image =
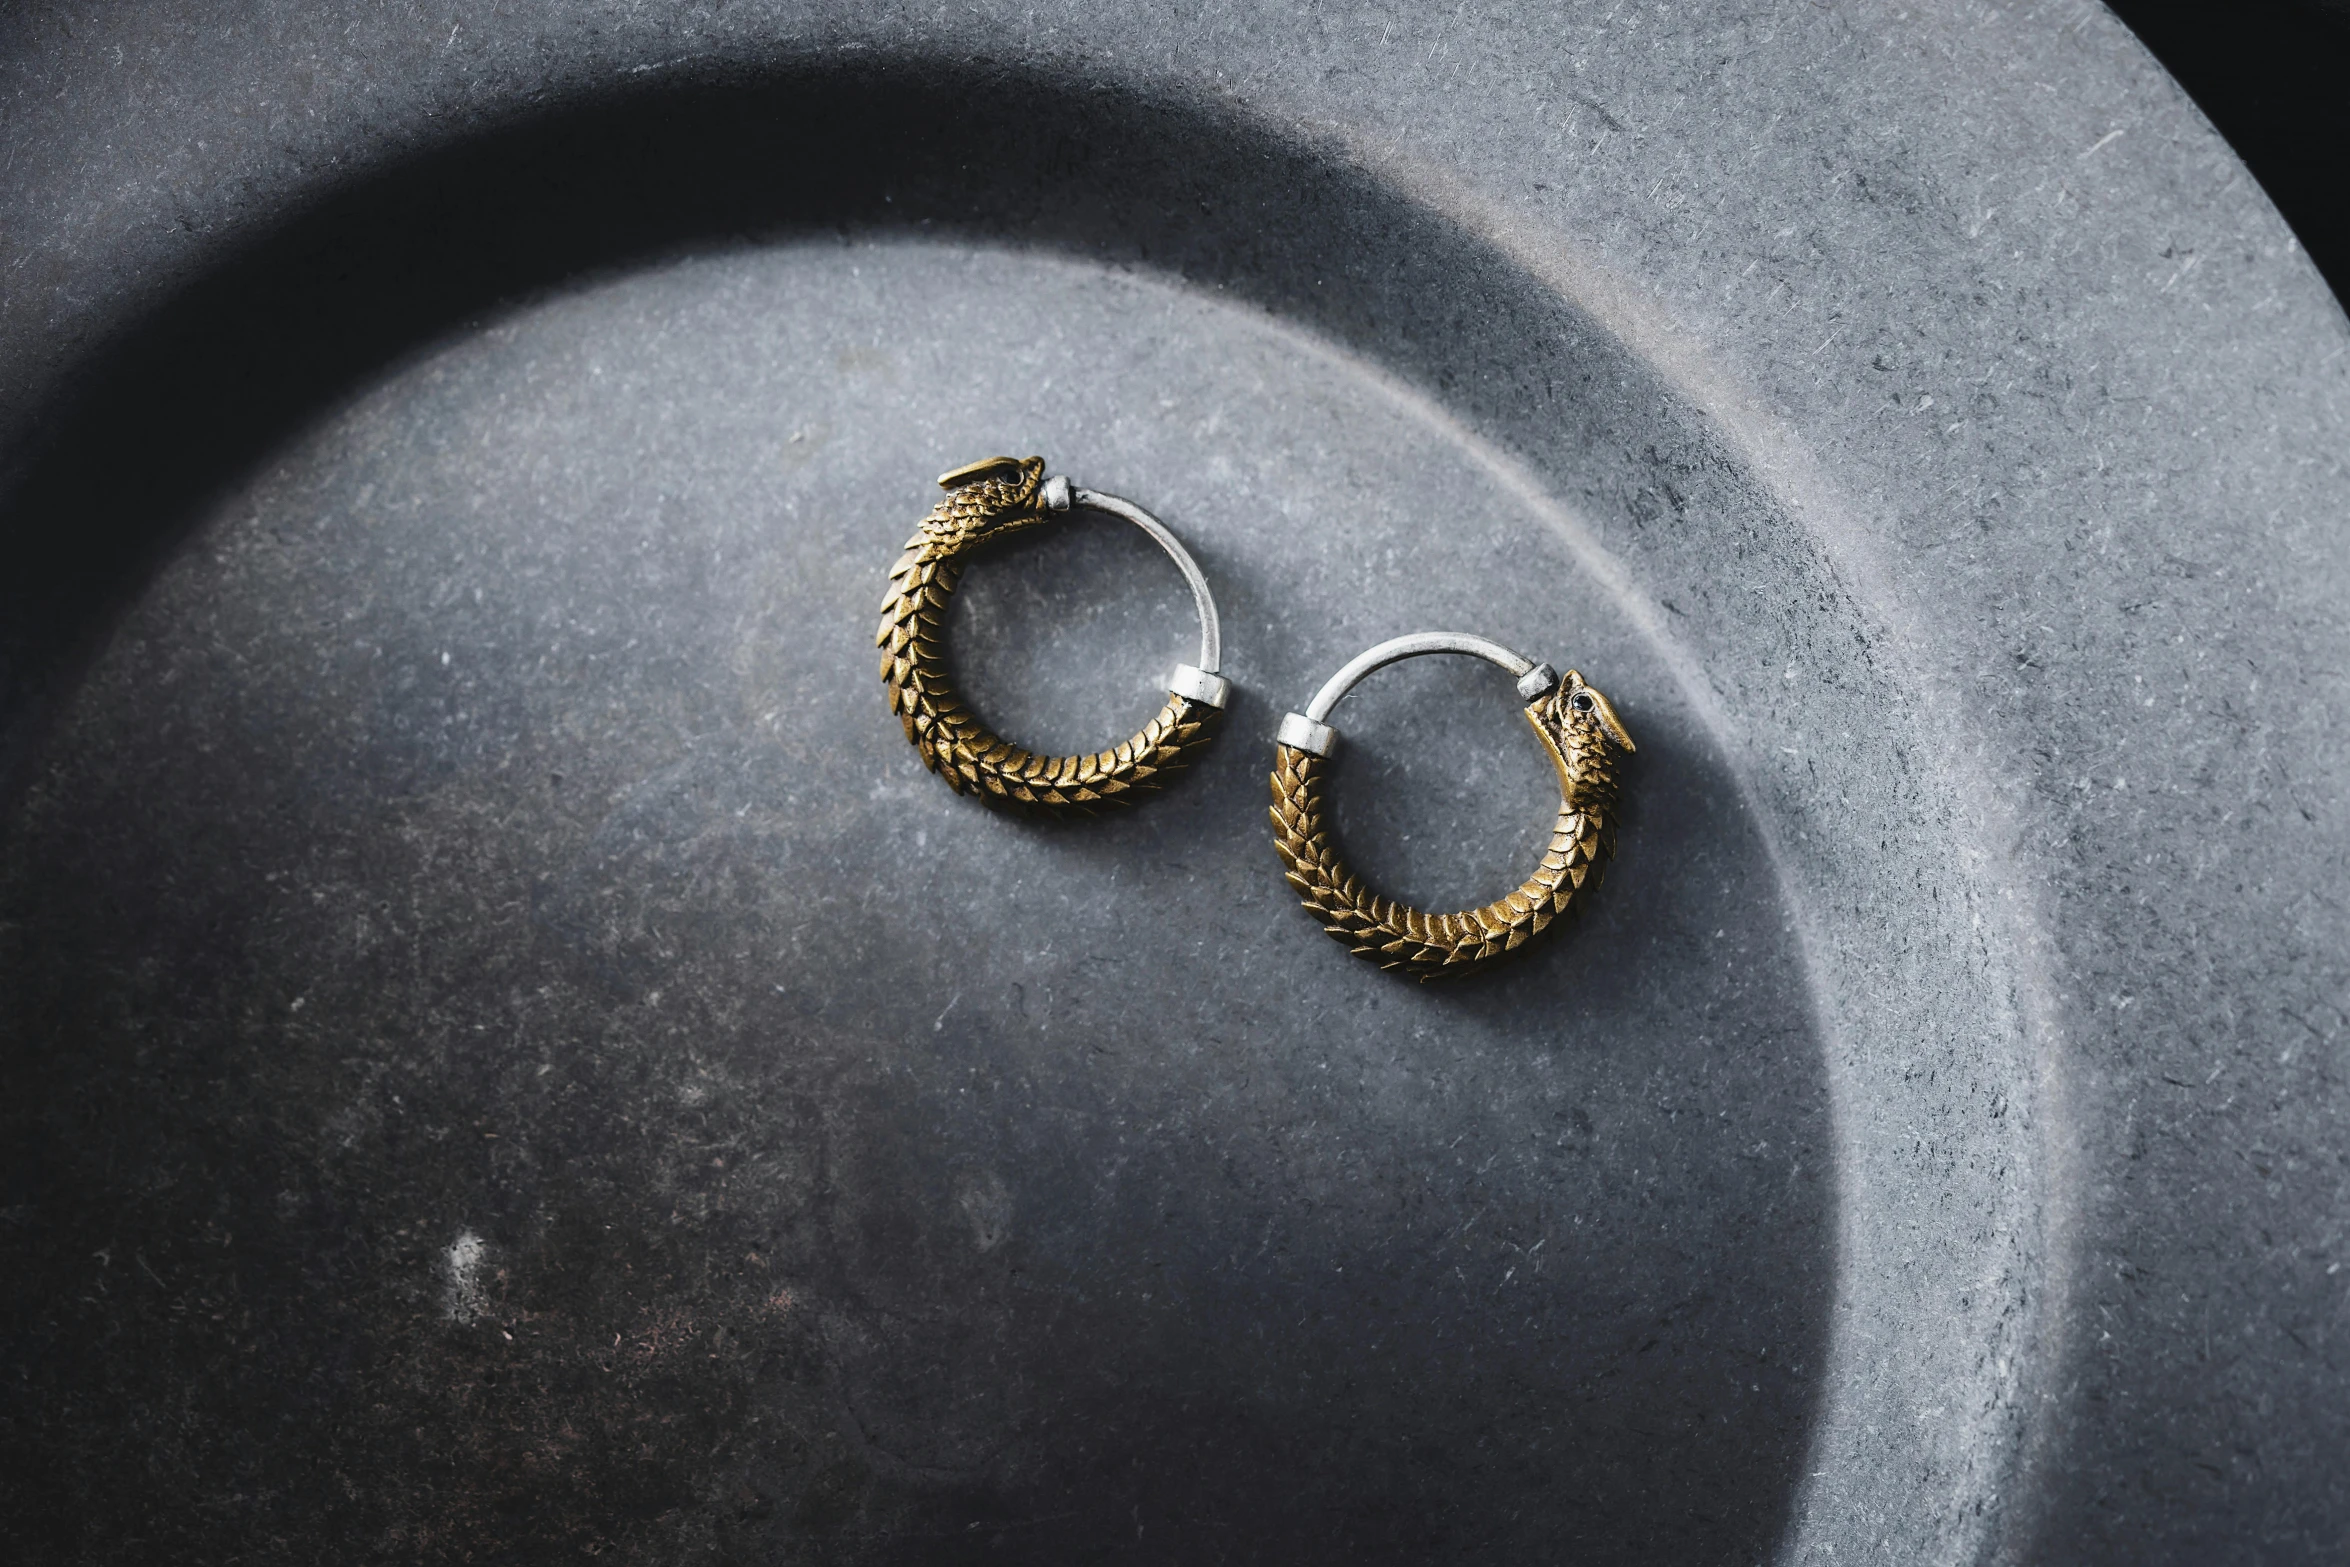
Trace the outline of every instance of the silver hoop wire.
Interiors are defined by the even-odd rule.
[[[1303,713],[1291,712],[1282,719],[1277,738],[1280,743],[1322,758],[1331,755],[1339,736],[1327,721],[1339,703],[1357,683],[1376,670],[1401,661],[1432,654],[1461,654],[1477,657],[1499,666],[1516,678],[1519,698],[1529,702],[1555,686],[1559,678],[1552,666],[1529,659],[1489,639],[1464,633],[1424,632],[1400,636],[1378,644],[1351,659],[1323,684]]]
[[[1064,475],[1047,479],[1042,494],[1048,509],[1062,509],[1052,503],[1066,493],[1066,505],[1105,512],[1130,522],[1148,534],[1175,563],[1191,590],[1200,626],[1200,654],[1197,666],[1178,666],[1179,671],[1190,667],[1197,674],[1215,677],[1218,689],[1212,698],[1195,691],[1177,692],[1222,707],[1229,687],[1220,677],[1220,620],[1208,583],[1193,557],[1172,532],[1151,513],[1122,498],[1072,485]]]

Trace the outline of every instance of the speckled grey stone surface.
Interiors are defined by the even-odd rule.
[[[518,6],[349,13],[295,4],[13,13],[6,27],[0,660],[10,804],[0,863],[9,1164],[5,1538],[31,1559],[1252,1560],[2329,1561],[2350,1539],[2344,1112],[2344,318],[2232,159],[2110,17],[2082,8],[1471,10]],[[1580,925],[1521,967],[1451,991],[1398,986],[1346,957],[1291,907],[1259,827],[1271,724],[1366,642],[1444,622],[1582,666],[1643,744],[1618,872]],[[1166,516],[1216,581],[1239,703],[1210,760],[1147,811],[1082,825],[994,817],[927,778],[882,709],[868,644],[881,573],[944,465],[1028,449]],[[1349,702],[1340,824],[1367,871],[1430,900],[1492,892],[1539,841],[1544,777],[1491,671],[1416,665]],[[1119,731],[1190,640],[1179,583],[1141,540],[1086,523],[973,573],[955,643],[991,718],[1043,743]]]

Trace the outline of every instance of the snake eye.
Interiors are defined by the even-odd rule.
[[[1569,704],[1576,712],[1587,713],[1593,710],[1594,704],[1592,696],[1588,691],[1578,690],[1569,699]]]

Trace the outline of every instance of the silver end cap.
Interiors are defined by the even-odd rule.
[[[1039,492],[1039,501],[1046,510],[1054,512],[1064,512],[1070,510],[1073,503],[1073,486],[1067,475],[1055,475],[1045,480]]]
[[[1166,689],[1171,693],[1219,710],[1227,705],[1231,687],[1229,681],[1217,674],[1202,670],[1190,664],[1178,663],[1169,676]]]
[[[1329,725],[1315,721],[1300,713],[1290,712],[1282,720],[1277,733],[1278,743],[1320,757],[1330,757],[1338,739],[1337,732]]]
[[[1523,676],[1518,679],[1515,688],[1522,701],[1531,702],[1557,686],[1560,678],[1556,670],[1546,662],[1538,662]]]

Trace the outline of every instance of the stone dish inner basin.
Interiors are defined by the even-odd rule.
[[[1523,337],[1584,375],[1451,384],[1380,335],[1082,248],[895,230],[688,248],[476,316],[315,405],[185,520],[183,542],[120,620],[28,770],[0,864],[16,981],[44,1048],[11,1064],[11,1134],[90,1233],[182,1283],[55,1319],[42,1414],[62,1495],[123,1464],[162,1475],[118,1527],[201,1552],[243,1539],[238,1515],[197,1504],[268,1474],[275,1536],[569,1559],[580,1547],[798,1549],[810,1560],[1750,1561],[1802,1526],[1819,1493],[1868,1485],[1870,1419],[1920,1420],[1944,1486],[1987,1486],[2000,1445],[2014,1272],[2012,1124],[1954,1109],[1999,1096],[2008,1067],[1960,896],[1889,914],[1883,888],[1964,873],[1947,846],[1873,831],[1894,795],[1958,788],[1907,744],[1863,627],[1848,671],[1780,628],[1815,566],[1774,494],[1706,435],[1701,402],[1603,338]],[[1218,593],[1236,702],[1205,764],[1145,810],[1091,822],[1028,822],[984,811],[927,775],[883,708],[871,639],[885,571],[948,467],[1005,450],[1151,507],[1192,546]],[[1516,965],[1456,986],[1415,987],[1348,957],[1296,908],[1263,827],[1273,725],[1354,651],[1417,628],[1478,631],[1599,683],[1639,740],[1618,864],[1584,917]],[[1555,785],[1500,673],[1432,659],[1378,675],[1342,708],[1337,820],[1356,866],[1392,893],[1444,908],[1505,891],[1541,850]],[[1195,634],[1181,580],[1138,532],[1085,517],[976,566],[951,633],[968,691],[999,731],[1039,748],[1097,748],[1134,728]],[[1986,1039],[1974,1076],[1868,1064],[1852,1041]],[[1958,1218],[1921,1248],[1920,1203]],[[1912,1129],[1946,1121],[1930,1163]]]

